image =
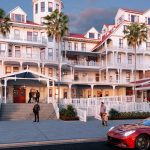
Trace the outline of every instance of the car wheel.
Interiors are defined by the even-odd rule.
[[[136,140],[135,146],[137,150],[148,150],[150,146],[150,137],[148,135],[144,134],[140,135],[139,135]]]

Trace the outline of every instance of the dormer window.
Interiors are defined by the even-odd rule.
[[[93,33],[89,33],[89,38],[95,38],[95,34]]]
[[[12,22],[13,21],[20,22],[25,22],[25,16],[20,14],[12,14],[11,17]]]
[[[37,15],[38,11],[38,4],[36,4],[35,7],[35,12]]]
[[[131,22],[139,22],[139,16],[133,15],[131,15]]]

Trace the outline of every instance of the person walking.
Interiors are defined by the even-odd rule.
[[[104,116],[106,113],[106,105],[105,107],[104,102],[101,102],[100,111],[100,116],[102,120],[102,125],[105,126]]]
[[[40,94],[40,93],[37,89],[36,96],[36,101],[39,102]]]
[[[31,103],[32,95],[32,90],[30,90],[29,95],[29,99],[28,103]]]
[[[39,122],[39,115],[40,107],[38,103],[37,101],[33,108],[33,111],[35,119],[34,122]]]

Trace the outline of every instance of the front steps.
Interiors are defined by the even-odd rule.
[[[34,120],[33,108],[34,104],[30,103],[32,104],[18,104],[14,103],[10,104],[10,103],[8,104],[3,104],[1,105],[0,114],[0,119],[1,121],[14,120]],[[57,119],[55,111],[52,104],[47,104],[39,103],[40,107],[40,120],[46,120],[53,119]]]

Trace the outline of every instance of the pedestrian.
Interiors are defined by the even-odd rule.
[[[103,116],[104,126],[108,126],[108,114],[107,113],[103,113]]]
[[[31,103],[32,95],[32,90],[30,90],[29,95],[29,99],[28,103]]]
[[[40,94],[40,93],[37,89],[36,96],[36,101],[39,102]]]
[[[106,112],[106,105],[105,107],[104,102],[101,102],[100,111],[100,116],[102,121],[102,125],[105,126],[104,121],[104,115]]]
[[[33,111],[35,118],[34,122],[39,122],[39,115],[40,107],[38,103],[37,101],[33,108]]]

